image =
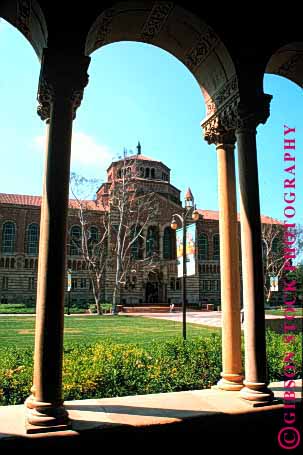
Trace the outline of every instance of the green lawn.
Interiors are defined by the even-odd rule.
[[[159,320],[140,317],[128,316],[78,316],[65,316],[65,332],[64,341],[67,346],[70,342],[89,343],[93,343],[99,341],[110,340],[118,344],[129,343],[145,344],[157,340],[166,340],[172,337],[182,336],[182,323],[173,321]],[[0,319],[0,347],[13,346],[33,346],[34,342],[34,328],[35,318],[32,316],[2,316]],[[211,332],[217,332],[221,329],[205,327],[195,324],[187,324],[187,334],[188,338],[207,335]]]
[[[267,309],[269,310],[265,310],[266,315],[267,314],[270,314],[278,316],[285,316],[285,310],[283,309]],[[302,316],[303,314],[303,309],[300,307],[296,307],[295,317],[296,316]]]

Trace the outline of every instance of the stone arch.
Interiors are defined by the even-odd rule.
[[[177,58],[192,74],[198,83],[204,97],[207,117],[212,115],[227,102],[234,98],[238,99],[238,86],[235,65],[225,45],[216,32],[200,18],[191,12],[172,2],[154,2],[140,1],[134,2],[126,1],[124,2],[112,2],[111,6],[101,12],[88,31],[85,48],[86,55],[90,55],[96,50],[105,45],[121,41],[135,41],[153,45],[165,50]]]
[[[281,76],[286,78],[295,83],[302,88],[303,86],[303,42],[295,42],[283,46],[276,50],[276,51],[270,58],[265,69],[265,73],[273,74]]]
[[[42,57],[43,48],[47,47],[48,33],[46,22],[43,12],[39,4],[36,0],[6,0],[0,7],[0,17],[7,21],[13,26],[18,29],[29,42],[40,60]]]

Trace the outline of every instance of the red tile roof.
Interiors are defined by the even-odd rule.
[[[16,194],[12,194],[0,193],[0,203],[3,204],[25,205],[32,206],[41,206],[41,196],[24,195]]]
[[[204,210],[198,209],[198,212],[203,215],[203,216],[205,219],[214,220],[219,220],[219,211],[209,210]],[[261,215],[261,222],[264,224],[283,224],[282,222],[278,220],[273,218],[266,215]],[[240,221],[240,215],[238,212],[237,217],[238,221]]]
[[[27,206],[41,206],[41,196],[24,195],[16,194],[12,194],[0,193],[0,204],[24,205]],[[204,210],[198,209],[198,212],[203,215],[204,219],[209,220],[219,220],[219,211],[209,210]],[[283,224],[281,221],[265,215],[261,215],[261,222],[265,224]],[[87,200],[86,203],[88,209],[93,210],[104,210],[104,207],[93,200]],[[78,208],[78,202],[74,199],[69,199],[69,208]],[[238,213],[238,221],[240,221],[240,216]]]
[[[42,197],[40,196],[13,194],[0,193],[0,204],[10,204],[14,205],[33,206],[40,207],[41,205]],[[99,204],[97,204],[97,201],[91,200],[86,200],[85,203],[87,208],[91,210],[101,210],[104,208]],[[78,208],[78,203],[76,199],[69,199],[69,208]]]

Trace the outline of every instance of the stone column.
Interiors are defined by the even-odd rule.
[[[240,396],[252,402],[267,403],[272,400],[273,394],[268,388],[266,356],[265,323],[262,255],[261,240],[261,227],[259,193],[256,138],[256,128],[258,123],[265,123],[269,113],[270,95],[263,95],[263,98],[256,103],[256,108],[240,105],[238,110],[239,118],[239,123],[236,133],[238,150],[239,168],[240,194],[241,236],[242,264],[244,311],[245,359],[245,373],[244,388],[240,391]]]
[[[240,294],[240,280],[238,235],[237,212],[236,194],[235,171],[234,148],[235,138],[232,133],[227,135],[222,136],[222,140],[216,143],[218,166],[219,219],[220,243],[220,264],[221,286],[222,326],[222,350],[223,370],[221,374],[222,378],[218,383],[218,387],[225,390],[240,390],[243,386],[241,350]]]
[[[39,259],[34,365],[34,373],[32,395],[26,400],[27,414],[27,433],[64,430],[68,427],[68,415],[63,405],[62,390],[62,372],[64,313],[64,294],[66,275],[66,232],[68,207],[72,122],[75,115],[75,110],[80,104],[83,89],[87,83],[88,78],[86,73],[90,58],[82,56],[71,56],[57,55],[46,49],[43,55],[38,95],[39,106],[38,112],[42,119],[49,122],[46,148],[45,167],[41,213],[40,230]]]
[[[222,378],[217,384],[220,389],[231,391],[240,390],[243,386],[241,347],[240,297],[240,278],[239,259],[237,214],[236,193],[234,152],[235,136],[233,131],[227,132],[217,126],[210,129],[205,128],[205,138],[208,142],[216,144],[218,164],[219,221],[220,241],[220,266],[221,288],[222,328],[222,354],[223,370],[221,373]]]

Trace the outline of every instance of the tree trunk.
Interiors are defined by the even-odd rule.
[[[116,285],[115,285],[113,293],[112,308],[112,314],[116,315],[117,313],[118,315],[117,304],[117,290],[118,290]]]
[[[101,300],[100,298],[100,294],[99,292],[97,296],[95,296],[95,302],[97,313],[98,315],[102,315],[103,313],[100,301]]]

